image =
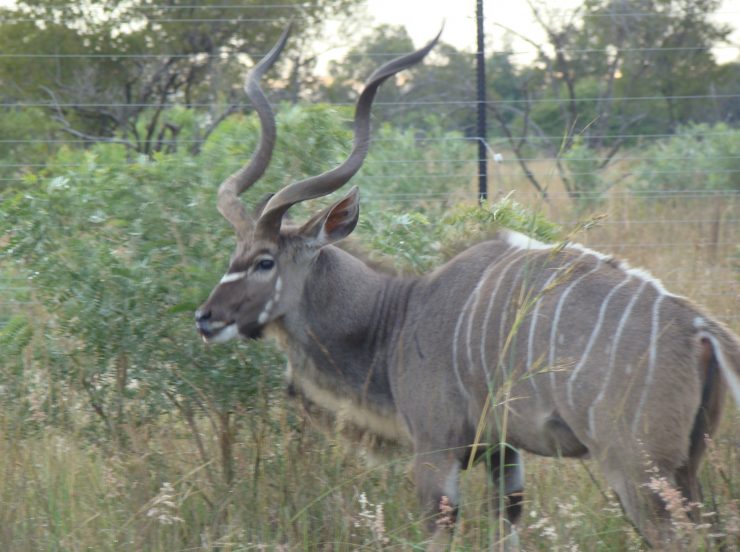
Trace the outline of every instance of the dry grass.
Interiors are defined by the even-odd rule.
[[[234,452],[236,479],[231,486],[223,485],[216,465],[203,464],[186,427],[176,418],[164,419],[156,427],[132,429],[130,449],[124,452],[92,447],[84,436],[51,431],[32,437],[15,436],[6,426],[0,426],[0,549],[16,551],[139,550],[156,551],[215,550],[411,550],[422,540],[421,524],[405,457],[370,468],[359,452],[308,427],[276,396],[250,414],[242,414]],[[631,264],[645,267],[665,281],[670,290],[690,296],[740,333],[737,224],[740,206],[727,200],[697,199],[639,203],[615,191],[600,208],[607,215],[602,224],[576,237],[583,243],[630,260]],[[520,540],[525,550],[639,550],[643,546],[598,474],[591,475],[587,462],[527,457],[527,496]],[[702,475],[706,496],[703,513],[725,533],[740,532],[740,507],[738,435],[740,420],[737,409],[729,404],[721,430],[711,446]],[[487,480],[481,468],[462,475],[463,501],[455,539],[455,550],[484,550],[495,540],[486,499]],[[569,201],[558,195],[547,206],[532,198],[521,178],[499,173],[503,187],[518,190],[517,199],[539,205],[555,220],[575,219]],[[203,439],[213,458],[218,456],[217,438],[202,424]],[[710,529],[702,530],[700,548],[714,549]]]
[[[213,470],[194,461],[196,453],[183,428],[173,427],[154,436],[142,450],[111,454],[89,447],[82,438],[50,433],[41,438],[18,441],[0,440],[0,503],[0,545],[4,550],[23,551],[52,550],[143,550],[154,551],[197,550],[411,550],[423,537],[412,483],[406,471],[408,458],[373,467],[332,439],[294,425],[268,435],[272,445],[258,453],[256,444],[243,438],[236,449],[237,480],[228,488],[212,481]],[[527,456],[527,498],[520,536],[524,550],[642,550],[641,541],[623,517],[619,505],[599,478],[592,482],[585,462]],[[727,418],[703,474],[707,520],[717,516],[722,532],[738,534],[738,493],[735,482],[740,458],[732,441],[738,423]],[[455,550],[486,550],[495,540],[487,504],[487,478],[480,467],[463,475],[461,516],[456,527]],[[276,406],[268,415],[287,422],[289,414]],[[256,427],[268,422],[251,420]]]

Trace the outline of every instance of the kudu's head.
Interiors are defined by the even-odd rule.
[[[359,193],[356,186],[342,199],[313,216],[309,221],[297,228],[281,228],[283,217],[290,207],[299,202],[328,195],[343,186],[360,168],[367,154],[369,142],[371,105],[379,86],[388,78],[423,59],[435,44],[439,35],[422,49],[384,64],[370,76],[356,104],[354,123],[354,144],[351,154],[341,165],[322,174],[289,185],[260,202],[250,214],[238,197],[263,175],[270,161],[276,138],[276,126],[273,112],[259,84],[260,78],[273,64],[284,47],[289,31],[288,27],[270,52],[247,74],[245,92],[252,102],[261,121],[261,140],[257,150],[249,163],[227,178],[219,187],[217,205],[220,212],[234,227],[237,237],[237,246],[226,273],[205,302],[195,313],[197,329],[206,342],[223,342],[235,337],[258,338],[266,324],[282,316],[297,304],[300,299],[312,262],[322,247],[344,238],[355,228],[359,215]]]

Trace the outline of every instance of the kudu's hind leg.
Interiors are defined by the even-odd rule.
[[[424,517],[426,528],[431,537],[427,544],[427,551],[443,551],[448,549],[456,520],[458,500],[458,482],[461,463],[458,457],[447,449],[430,452],[417,452],[414,468],[415,481],[421,503],[424,509]]]
[[[513,550],[518,549],[519,541],[515,527],[521,516],[523,504],[524,477],[523,464],[519,452],[511,446],[505,444],[485,454],[486,463],[492,478],[493,486],[490,496],[491,509],[494,514],[494,521],[497,525],[498,544],[494,549]]]
[[[654,549],[675,551],[694,549],[687,539],[693,538],[690,531],[677,531],[681,526],[688,527],[689,519],[685,512],[686,501],[685,501],[672,470],[653,467],[650,472],[633,470],[611,471],[605,470],[608,481],[617,494],[625,513],[646,542]]]
[[[679,490],[683,496],[687,501],[688,511],[688,515],[692,522],[696,523],[700,523],[700,513],[698,506],[703,502],[703,494],[698,477],[697,470],[698,466],[691,464],[679,468],[676,472],[676,483]]]

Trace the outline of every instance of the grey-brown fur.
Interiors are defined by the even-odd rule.
[[[334,244],[352,232],[359,216],[359,193],[356,189],[299,228],[276,228],[273,209],[271,223],[259,231],[263,213],[245,231],[226,275],[196,315],[199,330],[207,341],[266,335],[275,339],[287,355],[289,385],[310,411],[325,409],[359,436],[373,435],[390,443],[408,443],[416,455],[415,477],[421,501],[430,515],[431,547],[444,547],[448,527],[434,523],[442,500],[457,504],[457,473],[475,456],[494,450],[488,459],[493,475],[504,479],[504,515],[514,525],[521,510],[522,476],[518,449],[549,456],[589,456],[599,465],[632,522],[652,545],[669,544],[674,537],[666,506],[647,486],[651,478],[664,477],[690,500],[700,499],[696,472],[702,456],[704,432],[712,434],[720,417],[725,378],[738,399],[739,341],[731,332],[685,299],[668,293],[652,276],[580,246],[549,247],[505,230],[492,240],[471,247],[431,273],[419,278],[402,278],[378,272]],[[349,179],[328,174],[316,179],[331,192]],[[294,202],[302,187],[282,195]],[[356,144],[367,139],[366,131],[359,129]],[[237,228],[242,214],[230,220]],[[240,211],[227,205],[225,212]]]

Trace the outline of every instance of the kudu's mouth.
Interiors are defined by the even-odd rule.
[[[240,326],[234,321],[216,321],[212,320],[207,316],[197,310],[195,325],[204,342],[210,344],[222,343],[238,337],[243,337],[249,339],[259,339],[263,336],[262,325],[256,324],[252,324],[245,326]]]
[[[196,327],[204,342],[209,343],[219,343],[227,341],[238,336],[238,329],[235,321],[212,321],[196,312]]]

